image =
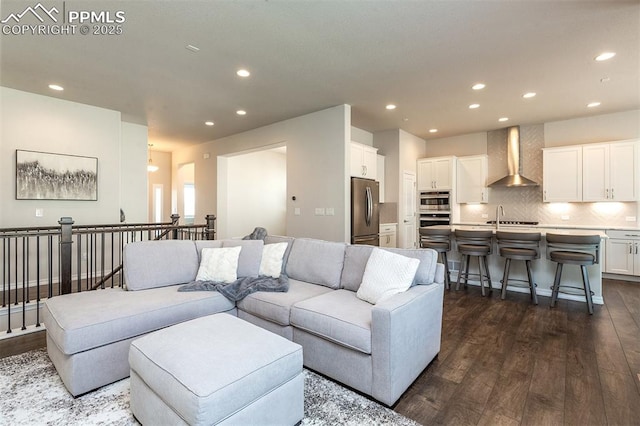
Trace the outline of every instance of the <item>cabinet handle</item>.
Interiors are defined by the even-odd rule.
[[[614,195],[614,190],[615,189],[611,188],[611,199],[613,200],[615,198]]]
[[[632,243],[629,243],[629,254],[632,254],[633,252],[632,247],[633,249],[633,247]]]
[[[605,191],[605,198],[608,199],[609,199],[609,191],[608,187]]]
[[[638,243],[636,243],[635,246],[635,254],[638,254]]]

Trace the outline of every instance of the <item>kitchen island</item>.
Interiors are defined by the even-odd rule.
[[[546,254],[547,249],[545,237],[546,233],[577,235],[599,235],[601,240],[598,263],[587,267],[592,292],[594,304],[604,304],[602,293],[602,276],[606,233],[602,230],[571,228],[558,228],[547,226],[500,225],[499,230],[513,232],[540,232],[542,236],[540,244],[540,258],[531,262],[534,281],[537,285],[537,295],[551,297],[551,288],[554,281],[557,264],[547,259]],[[451,229],[452,250],[449,259],[451,271],[452,288],[457,278],[461,257],[456,250],[455,237],[453,233],[454,229],[471,230],[493,230],[495,236],[496,225],[460,223],[449,226],[441,225],[434,228]],[[493,246],[493,251],[488,260],[492,287],[500,291],[504,269],[505,259],[499,255],[495,240]],[[583,287],[580,266],[566,265],[563,270],[561,285]],[[524,262],[513,261],[511,265],[509,280],[515,279],[526,280],[526,271]],[[585,295],[576,290],[576,294],[559,293],[559,299],[567,299],[586,303]],[[507,291],[528,293],[530,289],[508,285]],[[477,262],[471,261],[471,269],[477,271]]]

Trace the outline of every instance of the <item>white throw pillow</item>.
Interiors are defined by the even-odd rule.
[[[410,287],[420,263],[418,259],[408,257],[377,248],[374,248],[371,253],[366,265],[361,284],[356,294],[358,298],[373,304],[380,302],[398,293],[406,291]]]
[[[287,241],[282,243],[266,244],[263,246],[262,257],[259,270],[259,275],[275,278],[279,278],[282,270],[283,258],[288,245]]]
[[[200,266],[196,277],[196,281],[211,281],[229,283],[233,282],[237,280],[237,276],[238,260],[242,247],[236,246],[237,247],[215,248],[203,248],[202,251]]]

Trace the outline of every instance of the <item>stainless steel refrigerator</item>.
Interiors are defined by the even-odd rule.
[[[351,244],[364,244],[368,245],[379,246],[379,182],[370,179],[352,178],[351,181]]]

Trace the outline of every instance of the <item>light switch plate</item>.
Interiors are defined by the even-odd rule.
[[[636,220],[636,216],[626,216],[625,219],[628,222],[635,222]]]
[[[334,208],[326,208],[325,211],[326,215],[329,216],[333,216],[335,215],[335,211]]]
[[[325,209],[323,208],[315,208],[315,215],[318,216],[324,216],[325,214]]]
[[[35,216],[38,217],[42,217],[44,216],[44,212],[42,208],[36,208],[35,211]]]
[[[301,209],[299,207],[295,207],[297,208],[294,208],[294,215],[298,216],[301,215]]]

